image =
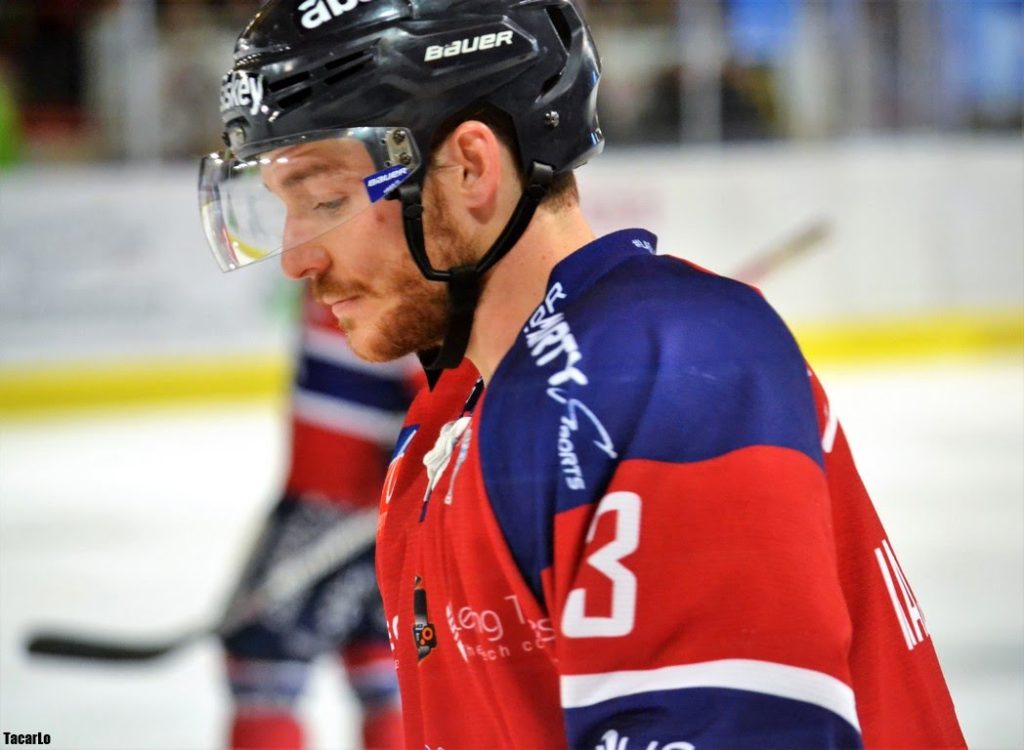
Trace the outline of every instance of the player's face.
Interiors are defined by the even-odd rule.
[[[448,320],[446,284],[426,280],[413,262],[406,244],[399,202],[384,200],[374,204],[342,224],[282,254],[280,263],[286,275],[293,279],[310,278],[314,297],[331,309],[357,355],[369,361],[387,361],[440,344]],[[428,252],[435,267],[447,268],[471,261],[472,250],[452,218],[444,198],[428,178],[426,190],[424,225]],[[327,144],[308,144],[289,154],[289,165],[293,170],[322,157],[338,158],[338,154],[318,153],[318,148],[328,148]],[[288,206],[292,197],[283,186],[288,183],[287,174],[267,174],[264,181]],[[354,174],[368,174],[373,170],[367,154],[355,152],[348,154]],[[289,210],[289,224],[294,220]]]

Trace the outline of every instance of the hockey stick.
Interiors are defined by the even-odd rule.
[[[831,234],[831,225],[827,220],[819,218],[792,235],[756,254],[752,259],[730,274],[733,278],[748,284],[757,284],[786,264],[819,245]]]
[[[66,631],[51,631],[43,630],[30,637],[25,649],[34,656],[43,656],[113,662],[137,662],[155,660],[209,635],[211,631],[196,630],[165,640],[158,640],[147,643],[138,642],[130,643],[121,642],[110,636],[98,636],[94,637],[84,633],[74,633]]]
[[[252,621],[269,608],[280,604],[305,589],[329,571],[349,561],[366,550],[375,539],[378,510],[374,509],[353,514],[337,529],[325,535],[298,556],[273,569],[263,584],[250,594],[228,606],[225,614],[215,626],[188,630],[177,636],[155,641],[128,643],[114,637],[53,630],[38,631],[28,639],[26,650],[33,655],[104,661],[137,662],[157,659],[207,637],[232,631]]]

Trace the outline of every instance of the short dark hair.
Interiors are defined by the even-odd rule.
[[[438,129],[430,146],[431,162],[441,144],[464,122],[471,120],[479,121],[488,126],[495,134],[499,141],[511,151],[516,167],[518,177],[521,183],[525,181],[514,125],[512,118],[503,111],[487,103],[477,103],[464,109],[444,121]],[[572,170],[556,175],[548,192],[540,205],[555,211],[579,204],[580,198],[575,174]]]

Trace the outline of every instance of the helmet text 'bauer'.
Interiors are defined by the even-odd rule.
[[[502,31],[504,32],[483,34],[469,39],[458,40],[446,45],[432,45],[427,47],[424,59],[425,62],[430,62],[445,58],[449,58],[504,46],[512,45],[514,32],[510,31]]]

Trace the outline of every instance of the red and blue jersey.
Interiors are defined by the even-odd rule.
[[[714,748],[964,747],[963,738],[921,611],[854,467],[842,430],[786,326],[755,289],[654,252],[654,236],[631,229],[592,242],[555,266],[543,298],[485,388],[468,362],[416,398],[399,439],[382,495],[377,565],[401,685],[407,746],[420,748],[571,747],[604,750],[703,750]]]

